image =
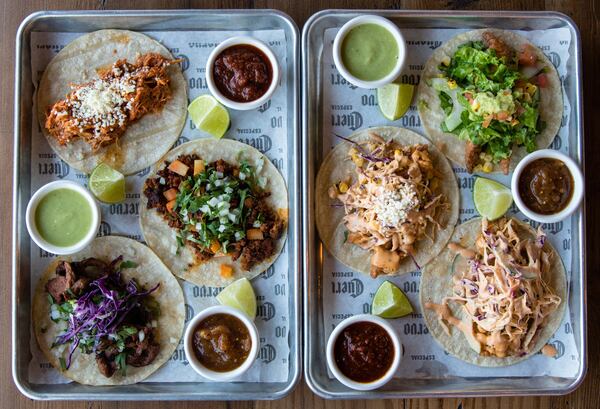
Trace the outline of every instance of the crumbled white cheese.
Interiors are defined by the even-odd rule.
[[[396,227],[404,221],[409,211],[418,206],[418,200],[416,192],[411,184],[403,184],[399,189],[394,191],[382,188],[380,194],[376,195],[374,200],[375,204],[374,209],[378,219],[382,226]]]

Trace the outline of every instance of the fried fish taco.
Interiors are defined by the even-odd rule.
[[[559,255],[547,240],[541,228],[536,231],[525,223],[513,218],[503,218],[493,222],[477,218],[457,226],[448,248],[423,269],[420,284],[419,296],[424,318],[431,334],[449,353],[465,361],[476,365],[492,367],[511,365],[526,359],[543,348],[560,325],[567,302],[566,272]]]
[[[248,145],[232,140],[202,139],[186,143],[170,151],[156,166],[145,182],[142,194],[140,221],[145,241],[156,252],[175,275],[199,285],[223,286],[241,277],[251,278],[266,270],[282,251],[286,236],[288,207],[287,190],[283,177],[267,157]]]
[[[160,260],[149,248],[134,240],[116,236],[108,236],[95,239],[85,250],[66,258],[60,258],[51,263],[38,282],[33,301],[32,311],[34,332],[40,348],[50,363],[66,377],[80,383],[90,385],[120,385],[136,383],[146,378],[163,365],[172,355],[178,344],[182,334],[185,316],[183,292],[177,280]]]
[[[540,49],[521,36],[510,31],[494,29],[481,29],[459,34],[435,50],[425,66],[419,86],[417,99],[420,117],[428,137],[452,161],[466,168],[468,172],[502,172],[507,174],[526,153],[549,146],[560,128],[563,110],[561,84],[556,69]]]
[[[144,34],[129,31],[112,29],[96,31],[82,36],[71,42],[55,56],[45,69],[37,90],[37,113],[41,128],[52,149],[68,164],[88,174],[102,161],[125,174],[132,174],[151,165],[164,155],[177,139],[185,123],[187,102],[186,83],[178,63],[164,46]]]
[[[317,227],[323,244],[334,257],[351,268],[376,277],[380,275],[397,275],[413,271],[426,264],[443,249],[450,237],[458,217],[459,203],[458,186],[450,164],[437,148],[428,143],[427,139],[409,130],[395,127],[380,127],[358,131],[336,146],[324,159],[317,176],[315,198]]]

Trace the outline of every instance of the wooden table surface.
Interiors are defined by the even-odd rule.
[[[74,408],[130,409],[142,407],[148,409],[169,408],[325,408],[330,409],[371,408],[439,409],[474,408],[539,409],[596,408],[600,407],[600,307],[600,279],[595,275],[599,275],[600,253],[595,246],[600,238],[600,210],[595,201],[600,199],[600,178],[593,173],[598,170],[595,161],[600,153],[600,144],[593,139],[600,136],[600,98],[599,77],[600,67],[599,2],[572,0],[501,0],[493,1],[451,0],[422,1],[402,0],[392,1],[364,0],[348,1],[291,0],[287,1],[237,0],[188,1],[182,0],[115,1],[107,0],[32,1],[18,0],[0,0],[1,36],[2,52],[0,76],[1,85],[0,98],[0,198],[0,231],[4,231],[0,245],[0,259],[4,263],[0,273],[0,333],[2,337],[0,344],[0,408],[42,408],[47,409]],[[588,374],[580,388],[570,395],[559,397],[547,397],[468,399],[392,400],[388,401],[326,401],[314,395],[302,380],[291,395],[279,401],[269,402],[231,402],[227,403],[175,402],[41,402],[29,400],[20,394],[14,385],[11,374],[11,345],[10,341],[11,315],[11,243],[13,124],[14,63],[16,29],[23,18],[34,11],[52,9],[135,9],[140,8],[273,8],[282,10],[291,16],[301,29],[308,17],[319,10],[328,8],[430,9],[535,10],[554,10],[563,12],[573,18],[579,27],[582,39],[584,90],[587,191],[588,283],[588,335],[589,343]]]

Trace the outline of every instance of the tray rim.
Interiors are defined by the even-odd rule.
[[[576,152],[585,178],[584,136],[581,57],[581,41],[579,28],[571,17],[561,12],[553,11],[491,11],[418,10],[326,9],[311,15],[304,25],[302,32],[302,73],[303,85],[302,106],[302,131],[304,144],[302,154],[302,187],[304,191],[303,216],[303,245],[305,250],[304,267],[304,375],[309,388],[320,397],[327,399],[375,399],[443,397],[467,397],[550,395],[565,395],[571,393],[582,384],[588,369],[587,336],[587,291],[586,248],[587,244],[585,227],[586,211],[586,201],[585,197],[578,211],[580,215],[578,223],[581,254],[579,264],[581,285],[579,293],[580,299],[579,309],[583,323],[580,355],[581,359],[580,369],[573,382],[563,389],[549,390],[522,389],[513,391],[484,390],[480,389],[466,392],[454,391],[445,391],[429,393],[389,391],[376,391],[357,393],[348,389],[348,392],[331,392],[313,376],[312,368],[311,351],[313,347],[310,336],[312,327],[319,324],[310,325],[311,321],[321,319],[310,317],[311,309],[308,288],[312,287],[309,277],[316,261],[310,260],[310,247],[315,245],[307,242],[311,234],[309,230],[310,210],[313,206],[312,195],[308,188],[309,159],[308,144],[309,137],[308,112],[308,97],[309,91],[307,81],[309,68],[307,55],[308,43],[312,28],[320,20],[333,15],[347,14],[351,17],[363,14],[381,15],[385,17],[462,18],[494,17],[505,18],[517,17],[522,18],[534,18],[551,17],[564,21],[574,34],[574,68],[577,78],[574,88],[575,100],[571,101],[572,109],[577,120],[578,146]],[[316,306],[317,314],[321,313],[320,308]]]
[[[20,177],[19,172],[21,161],[19,154],[22,131],[21,120],[22,115],[20,90],[22,83],[21,73],[22,43],[30,25],[40,18],[104,16],[137,17],[187,17],[193,14],[219,14],[271,15],[279,19],[288,26],[292,36],[287,41],[293,60],[288,63],[295,78],[289,91],[292,95],[290,110],[296,113],[290,118],[294,121],[288,132],[292,132],[293,136],[290,144],[301,157],[302,135],[299,121],[300,117],[300,57],[299,29],[296,23],[288,14],[276,9],[177,9],[169,10],[159,9],[137,10],[43,10],[34,12],[25,17],[20,24],[15,35],[15,78],[13,148],[13,163],[12,232],[11,241],[12,245],[11,322],[11,373],[14,384],[23,395],[34,400],[80,400],[85,399],[108,400],[215,400],[212,396],[208,398],[198,395],[186,395],[169,392],[148,392],[123,396],[123,392],[93,393],[64,393],[56,394],[33,391],[28,385],[29,381],[21,379],[17,371],[17,351],[19,343],[16,337],[17,316],[18,312],[17,293],[20,250],[18,241],[19,225],[17,218],[20,205]],[[221,401],[242,400],[273,400],[280,399],[290,394],[299,383],[302,373],[302,325],[297,325],[295,336],[289,338],[289,343],[295,343],[295,348],[290,348],[290,361],[294,361],[294,368],[288,372],[290,378],[283,382],[266,382],[270,384],[284,384],[283,388],[270,393],[249,393],[229,394],[222,397]],[[288,282],[293,282],[295,286],[291,306],[296,317],[296,324],[300,324],[303,316],[303,305],[301,301],[302,283],[302,236],[301,232],[302,210],[302,191],[297,193],[293,203],[296,207],[294,222],[295,246],[294,263],[290,265]],[[293,180],[296,186],[301,187],[301,163],[299,157],[293,167],[289,172],[289,180]]]

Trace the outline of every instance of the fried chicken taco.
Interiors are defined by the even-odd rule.
[[[288,206],[287,191],[283,177],[267,157],[248,145],[232,140],[201,139],[186,143],[169,152],[156,166],[145,182],[142,194],[140,221],[145,241],[156,252],[175,275],[199,285],[223,286],[241,277],[251,278],[266,270],[276,259],[282,250],[286,238]]]
[[[540,351],[559,327],[567,302],[566,272],[559,255],[547,240],[541,228],[536,231],[525,223],[513,218],[503,218],[493,222],[477,218],[457,226],[449,246],[423,270],[420,285],[420,301],[426,323],[432,336],[451,354],[465,361],[476,365],[492,367],[504,366],[517,363]]]
[[[187,102],[186,83],[178,63],[164,46],[144,34],[129,31],[112,29],[96,31],[82,36],[71,42],[55,56],[46,68],[37,90],[37,113],[41,128],[52,149],[68,164],[88,174],[102,161],[125,174],[132,174],[151,165],[163,156],[177,139],[185,123]]]
[[[90,385],[120,385],[136,383],[146,378],[158,369],[172,356],[182,335],[185,316],[183,292],[177,280],[160,260],[149,248],[134,240],[116,236],[107,236],[96,239],[84,250],[67,258],[60,258],[51,263],[38,282],[33,300],[32,315],[34,332],[40,348],[50,363],[66,377],[80,383]]]
[[[316,223],[323,244],[334,257],[351,268],[376,277],[380,275],[396,275],[413,271],[426,264],[443,249],[450,237],[457,220],[459,207],[459,195],[457,183],[450,164],[440,151],[423,137],[409,130],[395,127],[380,127],[358,131],[336,146],[324,159],[316,179]]]
[[[466,168],[468,172],[502,172],[507,174],[525,154],[549,146],[560,128],[563,110],[561,84],[556,69],[540,49],[521,36],[510,31],[494,29],[481,29],[459,34],[435,50],[425,66],[419,86],[417,99],[420,118],[429,138],[452,161]]]

